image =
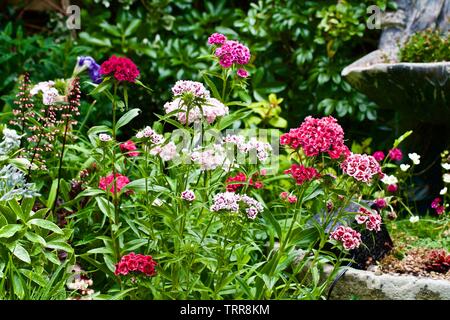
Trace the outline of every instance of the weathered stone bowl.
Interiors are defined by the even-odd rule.
[[[414,122],[424,122],[436,124],[450,125],[450,62],[426,63],[383,63],[376,56],[376,51],[374,55],[367,56],[346,67],[342,72],[343,77],[356,89],[365,94],[372,100],[378,104],[380,108],[397,110],[404,120],[408,119]]]

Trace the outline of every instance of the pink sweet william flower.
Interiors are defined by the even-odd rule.
[[[285,191],[284,191],[280,193],[280,198],[284,200],[286,200],[289,195],[289,193]]]
[[[330,234],[330,238],[334,240],[342,242],[343,246],[345,250],[350,250],[355,249],[359,247],[361,243],[361,234],[358,232],[349,227],[339,226],[337,229]]]
[[[356,220],[358,224],[363,224],[365,223],[367,230],[371,231],[375,231],[377,232],[381,230],[381,226],[382,220],[381,216],[374,210],[369,210],[363,207],[362,206],[359,210],[358,215],[356,215],[355,220]]]
[[[248,71],[242,68],[241,68],[237,70],[237,75],[242,78],[247,78],[249,75]]]
[[[195,193],[191,190],[187,189],[181,193],[181,197],[182,199],[187,201],[190,202],[194,201],[196,198]]]
[[[431,205],[431,208],[435,209],[435,212],[439,215],[443,214],[445,210],[445,207],[442,205],[441,204],[442,199],[438,197],[434,199]]]
[[[131,157],[135,157],[139,155],[139,152],[135,151],[137,148],[133,141],[129,140],[124,143],[120,144],[120,148],[122,152]]]
[[[383,151],[377,151],[373,153],[373,157],[379,162],[383,161],[385,157],[385,155]]]
[[[280,144],[289,146],[294,149],[302,148],[306,156],[310,157],[315,156],[325,152],[333,159],[337,159],[342,156],[346,156],[350,154],[348,147],[344,143],[344,132],[342,128],[332,116],[324,117],[319,119],[307,116],[299,128],[292,129],[287,133],[283,134],[280,138]]]
[[[100,65],[100,74],[105,75],[112,75],[116,80],[121,81],[125,81],[133,83],[135,82],[140,73],[137,67],[131,59],[124,57],[118,57],[114,55]]]
[[[131,253],[122,257],[120,261],[116,265],[115,272],[114,272],[116,276],[121,275],[125,276],[132,272],[135,275],[143,274],[146,276],[155,276],[156,272],[155,268],[158,264],[153,260],[152,256],[139,254],[134,254],[136,253],[132,252]]]
[[[289,203],[293,204],[297,202],[298,199],[297,198],[295,195],[290,195],[292,196],[288,196],[288,199],[287,197]]]
[[[106,177],[104,177],[100,178],[99,187],[101,189],[106,191],[107,190],[113,193],[115,192],[114,183],[114,178],[112,174],[111,174]],[[118,173],[116,173],[115,178],[116,176],[116,181],[115,183],[117,187],[117,192],[120,192],[122,188],[130,182],[129,178],[125,176]]]
[[[219,58],[220,65],[224,68],[228,68],[235,64],[240,65],[244,65],[248,64],[251,56],[250,51],[246,46],[237,41],[232,40],[228,40],[223,43],[221,47],[218,47],[215,51],[215,56]]]
[[[394,161],[401,161],[403,157],[402,151],[398,148],[394,148],[390,150],[388,156]]]
[[[387,205],[386,200],[383,198],[379,198],[374,201],[374,202],[377,207],[377,208],[382,209],[386,207]]]
[[[388,184],[387,190],[388,192],[393,193],[397,192],[398,188],[399,187],[395,184],[390,184],[389,186]]]
[[[213,45],[221,45],[225,43],[226,40],[227,42],[227,37],[224,35],[220,33],[213,33],[208,39],[208,44]]]
[[[369,155],[363,154],[351,154],[341,163],[341,168],[345,173],[359,181],[370,183],[372,178],[376,175],[381,173],[381,168],[379,164],[374,157]]]
[[[316,179],[320,177],[320,175],[316,169],[312,167],[306,167],[302,165],[294,164],[293,164],[290,169],[285,170],[284,173],[287,174],[291,174],[292,176],[296,181],[297,185],[302,185],[304,182],[309,181]]]

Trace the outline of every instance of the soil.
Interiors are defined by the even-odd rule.
[[[417,276],[450,281],[450,270],[446,273],[442,273],[426,270],[427,257],[433,249],[421,248],[412,248],[403,253],[403,257],[399,256],[399,251],[395,250],[381,260],[377,266],[370,267],[375,273],[400,274],[412,275]]]

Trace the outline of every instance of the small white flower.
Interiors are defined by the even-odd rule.
[[[442,167],[446,170],[450,170],[450,163],[442,163]]]
[[[152,203],[153,206],[157,206],[159,207],[163,205],[163,201],[158,198],[156,198]]]
[[[421,156],[416,153],[409,153],[408,156],[412,161],[415,165],[419,165],[420,164],[420,160]]]
[[[419,216],[411,216],[409,220],[411,224],[412,223],[415,223],[419,221]]]
[[[381,180],[383,183],[389,185],[396,184],[398,183],[398,179],[393,175],[385,175]]]
[[[445,187],[440,191],[440,195],[445,195],[446,194],[448,190],[447,187]]]
[[[405,172],[410,168],[410,165],[406,164],[401,164],[400,167],[401,170]]]
[[[450,183],[450,174],[446,173],[448,174],[444,174],[443,177],[443,181],[446,183]]]
[[[48,90],[44,91],[43,92],[43,104],[46,105],[51,105],[55,103],[59,95],[58,91],[54,88],[49,88]]]
[[[112,140],[111,136],[107,134],[101,133],[103,134],[99,134],[99,140],[103,142],[108,142]]]

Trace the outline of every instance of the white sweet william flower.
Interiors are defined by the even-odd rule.
[[[59,95],[58,91],[54,88],[49,88],[49,89],[43,92],[43,104],[46,105],[51,105],[55,103],[56,102]]]
[[[391,185],[396,184],[398,183],[398,179],[393,175],[385,175],[381,180],[384,184]]]
[[[445,187],[440,191],[440,195],[445,195],[447,193],[448,189],[449,188]]]
[[[103,134],[99,134],[99,140],[103,142],[108,142],[112,140],[111,136],[107,134],[101,133]]]
[[[450,163],[442,163],[442,167],[446,170],[450,170]]]
[[[412,160],[413,164],[418,165],[420,164],[420,160],[421,156],[416,153],[410,153],[409,152],[408,157]]]
[[[443,177],[443,181],[446,183],[450,183],[450,174],[446,173],[448,174],[444,174]]]
[[[412,223],[417,223],[419,220],[420,219],[419,216],[411,216],[409,220],[411,224]]]
[[[39,93],[40,91],[44,93],[46,91],[47,91],[55,85],[54,81],[47,81],[45,82],[40,82],[33,87],[30,91],[30,94],[33,96]]]
[[[401,164],[400,167],[401,170],[405,172],[410,168],[410,165],[406,164]]]

